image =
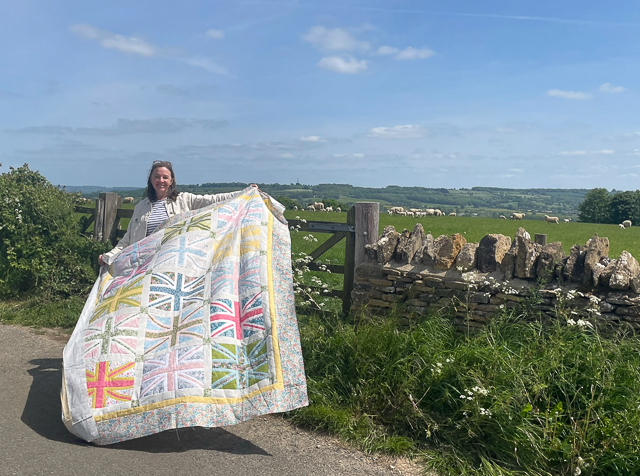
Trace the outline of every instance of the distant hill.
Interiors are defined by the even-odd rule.
[[[571,217],[577,215],[577,209],[588,189],[520,189],[485,187],[479,187],[456,189],[390,186],[382,188],[358,187],[346,184],[329,184],[307,185],[297,184],[258,184],[261,189],[276,198],[285,197],[295,200],[301,207],[315,201],[330,199],[349,205],[357,201],[380,201],[382,211],[388,206],[402,206],[406,208],[439,208],[446,213],[454,212],[461,214],[484,216],[497,216],[515,211],[531,214],[547,214]],[[179,190],[202,194],[226,192],[241,189],[250,184],[236,183],[206,183],[179,186]],[[126,188],[84,187],[67,187],[67,191],[81,191],[86,197],[95,198],[99,192],[110,191],[141,198],[145,189]]]
[[[135,187],[116,187],[112,188],[99,186],[93,186],[87,185],[85,186],[64,186],[65,190],[70,193],[74,193],[81,192],[84,196],[88,196],[91,194],[96,194],[102,192],[115,192],[137,190],[139,189]]]

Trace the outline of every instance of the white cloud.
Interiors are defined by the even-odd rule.
[[[132,54],[147,57],[157,56],[174,58],[184,62],[189,65],[201,68],[216,74],[229,74],[225,68],[206,58],[185,56],[175,50],[163,50],[139,38],[133,37],[127,37],[102,30],[90,25],[84,24],[76,24],[69,27],[71,31],[84,38],[95,40],[104,48],[109,49],[113,49],[123,53]]]
[[[289,159],[293,159],[294,157],[294,155],[290,153],[284,153],[279,156],[282,158]]]
[[[345,59],[345,58],[337,56],[332,56],[330,57],[324,57],[317,63],[319,67],[340,73],[349,74],[356,74],[365,71],[368,66],[366,60],[357,60],[350,56]]]
[[[428,48],[414,48],[410,46],[402,50],[398,48],[385,45],[378,48],[377,53],[379,55],[394,55],[395,59],[402,60],[424,59],[434,55],[434,51]]]
[[[323,138],[322,140],[319,136],[315,136],[311,135],[313,136],[304,136],[300,137],[299,141],[312,142],[326,142]]]
[[[75,33],[84,38],[97,40],[101,46],[107,49],[114,49],[121,52],[129,54],[134,54],[147,57],[158,55],[161,51],[156,47],[139,38],[133,37],[127,37],[101,30],[90,25],[82,24],[71,25],[70,30]]]
[[[229,74],[225,68],[210,60],[206,58],[196,57],[191,57],[184,60],[186,63],[192,66],[199,67],[213,73],[223,75]]]
[[[365,156],[365,154],[359,153],[353,153],[352,156],[356,158],[361,158]]]
[[[332,156],[335,158],[341,158],[346,157],[347,154],[343,153],[334,153]]]
[[[583,150],[565,151],[560,152],[559,155],[569,156],[573,156],[596,155],[610,155],[615,153],[615,150],[605,149],[600,150],[588,151]]]
[[[206,35],[208,38],[219,39],[225,38],[224,37],[224,31],[215,29],[209,29],[206,31]]]
[[[322,50],[337,51],[367,51],[370,47],[369,42],[357,40],[348,31],[339,28],[333,29],[328,29],[323,26],[313,26],[302,38]]]
[[[382,55],[391,55],[396,54],[400,51],[399,48],[397,48],[389,46],[380,46],[377,51],[377,54]]]
[[[626,90],[624,87],[620,86],[614,86],[610,83],[605,83],[601,85],[600,84],[599,91],[603,92],[615,94],[624,92]]]
[[[368,134],[370,137],[387,138],[397,138],[401,139],[408,138],[415,138],[424,137],[427,132],[422,126],[416,125],[399,125],[391,127],[377,127],[370,130]]]
[[[399,52],[396,58],[402,60],[425,59],[434,55],[434,51],[428,48],[414,48],[410,46]]]
[[[591,94],[586,93],[578,91],[565,91],[556,89],[552,89],[547,92],[548,96],[574,100],[583,100],[591,98]]]

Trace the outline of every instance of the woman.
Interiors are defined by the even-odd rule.
[[[186,192],[180,192],[176,191],[175,175],[170,161],[155,161],[150,171],[145,192],[146,197],[136,205],[126,233],[116,246],[109,252],[99,256],[100,265],[111,264],[116,256],[126,247],[141,240],[152,233],[170,217],[191,210],[200,208],[238,196],[242,191],[227,193],[207,195],[198,195]]]

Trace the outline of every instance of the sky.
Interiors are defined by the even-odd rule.
[[[595,188],[636,190],[640,181],[640,11],[635,0],[596,1],[592,0],[446,0],[236,0],[134,1],[85,2],[64,0],[0,1],[0,174],[25,163],[57,185],[121,187],[143,187],[153,160],[171,160],[180,185],[213,182],[277,183],[343,183],[374,188],[390,185],[456,188],[483,186],[518,188]]]

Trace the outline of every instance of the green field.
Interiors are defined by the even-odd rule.
[[[561,241],[564,251],[568,254],[572,245],[576,244],[583,245],[596,233],[600,236],[608,237],[610,242],[610,257],[616,258],[625,249],[636,257],[640,257],[640,227],[632,227],[628,229],[620,229],[618,225],[581,223],[569,223],[551,224],[538,220],[528,220],[516,221],[477,217],[434,217],[416,218],[384,215],[380,216],[380,233],[386,225],[393,225],[399,232],[405,229],[412,230],[417,223],[421,223],[426,233],[436,236],[460,233],[470,242],[479,242],[481,238],[488,234],[502,234],[513,238],[517,229],[522,226],[533,236],[537,234],[547,234],[547,242]],[[298,217],[312,221],[325,221],[346,222],[346,213],[326,213],[294,211],[287,211],[285,215],[289,220]],[[309,233],[300,232],[292,236],[292,247],[295,252],[303,251],[308,254],[331,235],[322,233],[315,233],[318,243],[311,243],[301,238]],[[342,263],[344,259],[344,241],[322,256],[323,258]]]

